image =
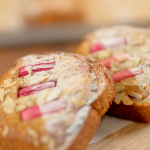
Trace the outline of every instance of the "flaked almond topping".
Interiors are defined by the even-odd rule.
[[[86,105],[86,101],[84,100],[74,100],[73,102],[76,108],[79,108],[85,105]]]
[[[49,91],[46,99],[46,102],[48,102],[58,98],[62,91],[58,88],[53,88],[55,89],[51,89],[50,93]]]
[[[89,73],[89,76],[92,81],[94,81],[96,78],[95,74],[91,73]]]
[[[142,100],[142,95],[139,94],[134,92],[130,92],[132,93],[129,93],[129,95],[137,99],[138,100]]]
[[[12,70],[14,71],[11,71],[11,75],[12,74],[16,73],[16,70]]]
[[[42,144],[44,144],[48,143],[49,139],[49,136],[45,135],[43,135],[40,140]]]
[[[122,100],[123,104],[126,105],[132,105],[133,103],[128,96],[124,96]]]
[[[37,140],[39,139],[34,139],[33,142],[34,146],[38,148],[40,145],[39,141]]]
[[[38,134],[37,133],[34,129],[28,128],[27,129],[27,133],[31,136],[35,138],[38,138]]]
[[[12,81],[12,79],[10,78],[5,80],[4,81],[5,86],[6,85],[11,83]]]
[[[85,100],[89,99],[89,98],[91,95],[92,94],[91,91],[87,92],[88,91],[82,91],[78,93],[77,96],[79,99],[85,99]]]
[[[6,107],[14,108],[16,105],[11,97],[7,96],[5,100],[2,105],[3,107],[8,106]]]
[[[4,128],[3,133],[2,134],[4,138],[9,132],[9,127],[5,125]]]
[[[5,89],[6,88],[13,86],[15,84],[16,84],[17,81],[13,81],[12,83],[5,85]]]
[[[5,90],[4,94],[5,92],[5,95],[11,92],[10,91],[8,88],[7,90]]]
[[[27,107],[25,105],[21,104],[20,104],[16,106],[16,111],[21,111],[25,109]]]
[[[15,112],[14,109],[15,108],[7,107],[8,106],[4,107],[3,111],[7,114],[11,114]]]
[[[149,94],[150,92],[150,86],[149,85],[145,85],[144,88]]]
[[[138,85],[138,82],[133,80],[128,81],[130,82],[124,82],[123,85],[133,86],[134,85]]]
[[[0,88],[0,100],[3,101],[4,99],[4,88]]]
[[[124,86],[115,86],[115,89],[116,93],[123,91],[125,88]]]
[[[55,150],[55,140],[52,138],[50,138],[48,144],[49,142],[48,146],[50,150]]]
[[[87,77],[83,78],[82,79],[82,83],[86,85],[86,86],[90,86],[91,84],[91,80]]]
[[[119,104],[120,103],[122,99],[125,94],[125,92],[120,92],[122,93],[117,93],[115,99],[113,100],[117,103],[115,104]]]
[[[66,87],[63,89],[63,93],[66,94],[68,91],[68,87]]]

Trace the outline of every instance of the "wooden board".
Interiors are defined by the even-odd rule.
[[[97,142],[90,145],[89,145],[87,150],[150,150],[150,124],[136,123],[135,122],[131,124],[111,134]]]

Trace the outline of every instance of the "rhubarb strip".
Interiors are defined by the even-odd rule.
[[[30,86],[27,86],[19,90],[18,95],[18,97],[30,95],[42,90],[55,87],[57,83],[57,81],[47,81],[49,82],[45,82],[38,84]]]
[[[125,53],[112,57],[106,59],[101,61],[101,62],[105,67],[109,69],[111,64],[111,62],[116,61],[120,62],[124,62],[124,61],[129,59],[131,56],[131,54],[129,53]]]
[[[91,53],[92,53],[102,50],[112,47],[117,47],[123,45],[127,44],[126,43],[126,41],[124,37],[112,37],[114,38],[102,39],[102,40],[98,42],[93,44],[91,47]]]
[[[54,68],[55,62],[48,62],[46,63],[41,63],[33,65],[24,66],[20,68],[19,69],[19,77],[22,77],[28,75],[29,73],[26,69],[26,67],[30,67],[32,72],[35,72],[46,71],[50,70]]]
[[[52,101],[48,103],[42,104],[44,105],[34,106],[26,109],[21,112],[21,116],[23,121],[28,121],[39,117],[45,115],[43,114],[55,113],[60,111],[66,108],[66,103],[62,101],[58,100],[54,100],[56,101]]]
[[[112,77],[114,81],[114,82],[118,82],[127,78],[136,76],[137,75],[144,73],[144,71],[138,68],[133,68],[125,70],[124,70],[116,73],[112,75]]]

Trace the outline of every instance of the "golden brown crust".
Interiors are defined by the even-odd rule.
[[[100,122],[101,117],[105,114],[109,107],[109,105],[112,101],[115,95],[114,86],[113,82],[108,72],[104,67],[104,66],[99,63],[99,61],[93,60],[89,58],[87,58],[87,62],[91,65],[90,69],[95,71],[95,75],[100,79],[97,79],[97,80],[99,84],[102,82],[99,77],[104,76],[105,78],[106,86],[104,91],[98,99],[93,104],[90,112],[88,118],[87,118],[85,123],[78,136],[74,142],[70,147],[69,150],[85,150],[89,142],[93,136]],[[29,127],[28,123],[24,124],[23,124],[19,121],[20,115],[19,113],[11,114],[9,116],[4,113],[5,112],[0,112],[1,118],[5,118],[0,124],[0,146],[2,150],[48,150],[47,146],[46,145],[42,145],[42,146],[36,147],[31,143],[30,142],[30,138],[32,137],[28,137],[24,131],[26,129]],[[36,131],[38,131],[38,135],[43,135],[46,131],[44,127],[44,123],[43,123],[42,119],[37,119],[34,121],[30,122],[30,127]],[[3,131],[6,125],[8,126],[10,131],[12,131],[6,137],[2,136],[2,129]],[[0,83],[10,76],[11,72],[16,68],[12,68],[4,75],[0,81]],[[80,60],[80,56],[76,55],[79,58]],[[99,74],[100,71],[103,74]],[[71,54],[65,54],[68,55],[73,55]]]
[[[117,105],[117,104],[114,103],[116,102],[112,102],[112,104],[109,110],[108,109],[108,114],[112,114],[111,115],[125,119],[126,119],[138,122],[150,123],[150,107],[149,103],[133,103],[133,105],[128,106],[123,104],[121,101],[121,103]]]
[[[69,150],[85,150],[87,146],[90,141],[90,140],[93,136],[99,125],[100,121],[100,117],[97,112],[96,110],[92,109],[91,110],[87,119],[85,122],[85,123],[77,138],[74,142],[70,147]]]

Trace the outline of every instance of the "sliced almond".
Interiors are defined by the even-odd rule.
[[[40,140],[42,144],[44,144],[48,143],[49,139],[49,136],[45,135],[43,135]]]
[[[10,78],[5,80],[4,81],[5,86],[6,85],[11,83],[12,81],[12,79]]]
[[[4,107],[3,111],[7,114],[11,114],[15,112],[14,109],[15,108],[7,107],[8,106]]]
[[[115,104],[119,104],[120,103],[122,99],[125,94],[125,92],[120,92],[122,93],[117,93],[115,99],[113,100],[117,103]]]
[[[4,138],[9,132],[9,127],[8,126],[4,126],[4,129],[2,134]]]
[[[122,100],[123,104],[126,105],[132,105],[133,103],[128,96],[124,96]]]
[[[21,111],[25,109],[27,107],[24,105],[20,104],[16,106],[16,111]]]
[[[82,78],[82,83],[86,85],[86,86],[90,86],[91,85],[91,81],[90,78],[86,77],[84,78]]]
[[[124,82],[123,85],[127,85],[130,86],[134,85],[138,85],[138,82],[136,81],[131,81],[129,82]]]
[[[11,71],[11,75],[12,74],[16,73],[16,70],[12,70],[14,71]]]
[[[2,105],[3,107],[7,106],[11,108],[14,108],[16,105],[11,97],[7,96],[5,100]]]
[[[89,73],[89,76],[92,81],[96,79],[96,78],[95,74],[91,73]]]
[[[132,93],[129,93],[129,95],[137,99],[138,100],[142,100],[142,95],[139,94],[134,92],[130,92]]]
[[[12,83],[5,85],[5,88],[7,88],[12,86],[17,83],[15,82],[17,81],[13,81]]]
[[[63,89],[63,93],[66,94],[68,91],[68,87],[66,87]]]
[[[3,101],[4,99],[4,88],[0,88],[0,100]]]
[[[79,108],[85,105],[86,105],[86,101],[84,100],[74,100],[73,103],[74,103],[76,108]]]
[[[123,91],[125,88],[124,86],[115,86],[115,89],[116,93]]]
[[[7,90],[5,90],[4,94],[5,92],[5,95],[11,92],[10,91],[8,88]]]
[[[28,128],[27,131],[27,133],[31,136],[35,138],[38,138],[38,134],[37,133],[34,129]]]
[[[55,140],[52,138],[50,138],[48,142],[49,144],[48,145],[50,150],[55,150]]]

